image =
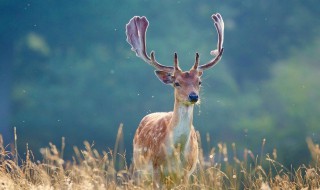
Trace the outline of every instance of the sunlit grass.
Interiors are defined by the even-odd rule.
[[[15,148],[5,147],[1,136],[0,137],[0,189],[152,189],[152,180],[147,180],[137,185],[133,179],[132,168],[126,162],[126,155],[115,152],[111,149],[100,153],[93,147],[88,142],[84,142],[85,148],[82,150],[74,146],[74,156],[72,160],[62,160],[65,144],[62,138],[62,147],[58,148],[53,144],[49,142],[49,146],[40,150],[43,157],[43,161],[34,161],[32,151],[27,148],[27,150],[25,158],[19,158]],[[170,188],[177,189],[260,189],[264,190],[273,189],[320,189],[320,171],[318,166],[319,162],[320,150],[319,145],[313,143],[311,139],[307,139],[307,143],[312,157],[312,161],[306,165],[302,165],[295,169],[286,169],[282,164],[277,162],[277,153],[275,150],[271,155],[260,153],[262,154],[256,155],[248,149],[244,149],[242,158],[236,157],[236,143],[229,146],[223,143],[219,143],[216,147],[212,147],[209,155],[204,155],[202,149],[200,151],[200,157],[196,172],[191,177],[189,184],[180,183],[170,184]],[[121,126],[117,137],[121,136],[122,130]],[[117,141],[114,150],[116,151],[119,142]],[[266,141],[262,140],[262,150],[265,142]],[[207,142],[211,138],[207,135]],[[231,147],[232,151],[228,151],[228,147]]]

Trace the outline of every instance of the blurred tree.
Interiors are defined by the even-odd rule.
[[[17,1],[0,1],[0,20],[1,24],[0,29],[0,48],[1,52],[0,61],[0,132],[3,136],[6,144],[12,142],[13,138],[13,128],[10,122],[12,118],[12,112],[11,105],[12,107],[11,95],[13,75],[13,64],[15,56],[14,49],[15,40],[19,37],[22,31],[21,26],[23,29],[23,23],[19,22],[21,18],[21,15],[18,10],[20,9],[22,10],[21,6],[17,5]]]
[[[269,77],[269,71],[270,67],[276,60],[287,57],[291,46],[299,47],[309,44],[319,31],[319,27],[313,27],[320,25],[318,2],[314,0],[301,1],[297,0],[291,1],[279,1],[275,0],[267,1],[257,1],[246,0],[242,1],[230,1],[226,2],[231,10],[227,12],[233,19],[229,27],[226,31],[226,52],[233,56],[227,56],[232,71],[237,81],[241,83],[245,80],[261,80]],[[223,4],[223,6],[228,6]]]
[[[11,97],[10,99],[11,94],[10,94],[12,86],[11,87],[12,74],[12,70],[10,62],[12,59],[12,51],[10,51],[10,46],[6,45],[8,43],[6,43],[0,39],[0,41],[5,43],[1,43],[0,48],[2,52],[0,67],[0,134],[2,134],[4,139],[5,144],[12,142],[13,136],[12,130],[10,126],[11,110]]]
[[[281,143],[277,145],[280,150],[286,150],[286,156],[293,158],[300,158],[299,162],[303,161],[307,163],[307,159],[300,156],[303,155],[308,155],[307,145],[303,143],[298,143],[305,141],[306,137],[312,137],[315,142],[320,141],[320,131],[319,127],[320,113],[320,103],[319,101],[320,95],[318,79],[320,72],[320,68],[318,62],[318,56],[317,54],[320,50],[320,40],[318,39],[309,46],[303,49],[296,49],[291,52],[292,55],[289,59],[278,62],[272,69],[272,79],[267,82],[266,81],[264,98],[265,100],[263,107],[267,108],[268,112],[271,113],[274,121],[273,139],[282,139]],[[273,146],[276,146],[275,141]],[[298,165],[297,161],[294,162]]]

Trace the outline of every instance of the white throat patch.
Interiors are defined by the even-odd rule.
[[[177,125],[173,130],[172,139],[174,144],[180,143],[185,144],[187,140],[189,137],[192,125],[193,113],[193,105],[189,106],[180,106],[178,109],[179,116],[179,120]]]

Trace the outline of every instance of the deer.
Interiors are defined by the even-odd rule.
[[[146,115],[141,121],[135,133],[133,141],[133,165],[135,171],[147,171],[152,177],[153,186],[158,189],[164,183],[168,176],[175,176],[171,178],[187,182],[194,171],[195,171],[198,160],[198,136],[193,124],[193,112],[195,104],[199,104],[200,100],[199,93],[201,86],[201,78],[203,71],[213,67],[221,60],[224,49],[223,47],[224,35],[224,23],[221,15],[217,13],[211,16],[218,35],[217,49],[210,52],[215,58],[202,65],[199,64],[199,53],[197,52],[195,56],[195,62],[189,71],[182,71],[180,68],[177,53],[174,53],[173,66],[168,66],[160,64],[155,58],[155,54],[152,50],[149,57],[147,53],[146,44],[146,32],[149,25],[148,19],[144,16],[134,16],[126,25],[126,31],[127,41],[131,46],[131,50],[135,52],[137,57],[141,58],[145,62],[155,68],[155,74],[162,83],[173,86],[174,90],[174,104],[173,111],[169,112],[157,112]]]

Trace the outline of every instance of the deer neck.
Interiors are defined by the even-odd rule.
[[[175,100],[174,108],[173,113],[172,119],[170,125],[172,133],[172,138],[173,142],[175,145],[180,144],[183,148],[189,138],[191,129],[193,125],[193,112],[194,106],[193,104],[187,105],[186,105],[182,103],[177,100]]]

